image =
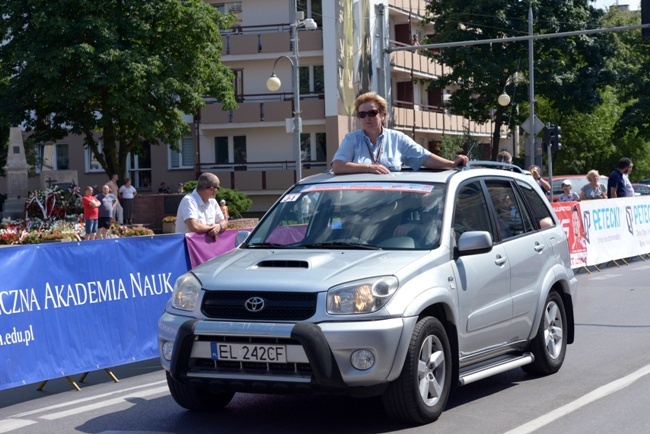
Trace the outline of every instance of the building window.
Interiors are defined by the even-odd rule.
[[[244,79],[243,77],[244,73],[244,69],[233,69],[232,71],[235,77],[233,81],[233,88],[235,97],[237,102],[244,102]]]
[[[170,147],[168,147],[169,151],[169,165],[170,169],[191,169],[194,165],[194,156],[193,137],[184,137],[179,143],[180,151],[175,151]]]
[[[90,147],[87,146],[85,154],[85,164],[86,172],[91,173],[104,172],[104,170],[94,154],[93,153]],[[102,144],[98,143],[98,149],[99,153],[103,153]]]
[[[69,148],[68,144],[53,144],[41,144],[38,151],[39,155],[38,156],[40,163],[36,169],[36,173],[43,171],[69,170],[70,166],[69,161]]]
[[[301,133],[301,161],[326,161],[326,133]]]
[[[234,163],[246,163],[247,161],[246,140],[246,136],[233,136]]]
[[[215,162],[218,164],[225,164],[229,163],[228,137],[226,136],[214,137],[215,149]]]
[[[324,69],[323,65],[312,65],[308,66],[303,66],[299,68],[300,94],[305,95],[314,93],[319,94],[324,93]]]

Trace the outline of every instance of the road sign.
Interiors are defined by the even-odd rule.
[[[521,128],[528,134],[530,135],[531,133],[531,118],[529,117],[521,124]],[[535,131],[533,135],[536,135],[543,129],[544,125],[542,121],[538,118],[535,116],[534,120],[535,124]]]

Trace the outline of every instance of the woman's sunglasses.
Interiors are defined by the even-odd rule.
[[[361,111],[357,112],[357,116],[361,119],[363,119],[367,117],[365,116],[369,116],[373,118],[377,116],[379,113],[379,111],[375,109],[367,111]]]

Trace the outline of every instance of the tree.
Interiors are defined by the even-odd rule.
[[[204,103],[203,96],[212,96],[229,108],[236,108],[232,84],[233,74],[219,59],[222,46],[219,30],[230,27],[233,17],[220,14],[216,9],[200,0],[158,0],[154,2],[113,0],[96,1],[80,0],[63,0],[55,2],[24,0],[0,0],[0,35],[4,42],[0,47],[0,77],[9,77],[0,83],[0,122],[26,126],[37,142],[58,140],[70,134],[80,135],[109,176],[115,173],[124,178],[128,153],[139,153],[143,146],[167,143],[177,148],[179,140],[190,132],[182,113],[194,114]]]
[[[446,48],[427,52],[431,58],[450,67],[451,72],[432,81],[431,87],[451,87],[455,89],[450,100],[451,111],[482,124],[494,120],[493,143],[499,143],[501,125],[508,124],[512,128],[528,116],[527,110],[520,110],[521,118],[515,119],[515,112],[496,103],[498,97],[514,80],[507,80],[516,72],[523,76],[528,76],[528,41]],[[535,76],[535,94],[547,98],[560,115],[575,110],[588,112],[601,102],[599,91],[612,77],[604,65],[609,52],[607,34],[540,40],[534,42]],[[516,2],[509,0],[448,0],[428,3],[426,21],[434,23],[436,34],[426,39],[424,43],[439,43],[501,38],[528,35],[528,2]],[[588,5],[586,0],[533,0],[534,34],[545,34],[596,28],[603,12]],[[527,101],[527,91],[518,91],[518,102]],[[491,157],[495,160],[500,148],[494,145]],[[495,107],[493,118],[490,112]]]

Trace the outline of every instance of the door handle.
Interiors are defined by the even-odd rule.
[[[502,255],[497,255],[497,256],[495,260],[495,264],[499,266],[503,266],[506,263],[507,259],[507,258],[500,256]]]
[[[538,253],[539,253],[544,250],[544,244],[540,244],[539,242],[536,242],[534,248],[534,250]]]

